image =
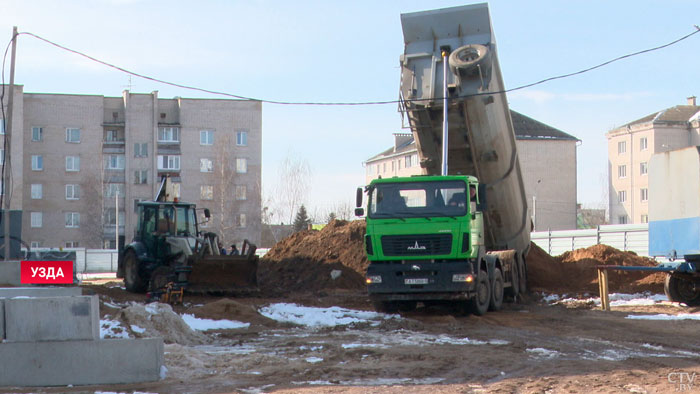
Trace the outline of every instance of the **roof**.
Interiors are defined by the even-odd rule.
[[[514,129],[514,133],[517,140],[560,140],[579,141],[577,138],[560,130],[543,123],[510,109]],[[411,139],[403,143],[396,147],[392,147],[368,159],[367,162],[373,161],[390,156],[396,155],[415,150],[415,142],[412,137]]]
[[[656,124],[660,123],[671,124],[687,124],[700,110],[700,106],[684,105],[680,105],[668,108],[661,111],[655,112],[644,117],[619,127],[620,128],[652,122]]]

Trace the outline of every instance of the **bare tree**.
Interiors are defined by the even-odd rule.
[[[280,213],[280,218],[287,223],[292,223],[299,208],[305,200],[309,190],[311,175],[311,170],[307,160],[305,159],[294,157],[290,154],[280,163],[279,172],[279,181],[277,185],[277,203]]]
[[[104,226],[104,216],[103,179],[102,173],[97,175],[90,175],[84,176],[79,184],[79,189],[76,191],[83,202],[84,209],[81,213],[80,218],[80,232],[85,243],[84,247],[91,248],[103,248]]]
[[[217,135],[217,143],[215,147],[213,163],[213,172],[215,175],[215,184],[212,191],[213,216],[217,219],[212,223],[213,231],[220,235],[222,242],[232,241],[234,237],[234,230],[236,226],[235,204],[243,198],[247,198],[247,194],[254,191],[245,189],[245,185],[238,185],[243,188],[239,190],[236,189],[236,163],[230,159],[235,157],[232,150],[233,142],[230,134]]]

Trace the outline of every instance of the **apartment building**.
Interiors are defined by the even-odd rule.
[[[700,106],[696,106],[696,97],[688,97],[686,105],[679,105],[656,112],[612,130],[605,134],[608,140],[609,174],[609,214],[611,224],[647,223],[649,219],[648,214],[649,184],[648,178],[649,162],[653,154],[690,146],[700,145]]]
[[[11,139],[12,166],[11,208],[23,210],[22,239],[33,247],[62,247],[115,248],[117,233],[130,242],[136,222],[136,204],[143,200],[153,200],[162,176],[167,175],[180,187],[180,199],[211,210],[212,219],[203,226],[222,235],[227,244],[248,239],[256,244],[260,239],[260,197],[262,136],[261,103],[256,101],[219,99],[159,98],[157,90],[147,95],[124,91],[122,97],[91,95],[24,93],[22,86],[15,85],[13,128]]]
[[[532,218],[535,231],[576,229],[577,225],[577,183],[576,148],[579,141],[576,137],[519,113],[511,110],[517,149],[528,203],[528,209]],[[394,146],[365,161],[366,183],[380,176],[385,177],[418,175],[422,173],[417,148],[411,133],[395,133],[394,138]]]

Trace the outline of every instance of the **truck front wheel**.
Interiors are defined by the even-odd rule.
[[[471,311],[476,315],[480,316],[485,314],[488,310],[491,300],[491,284],[488,277],[487,271],[481,270],[477,278],[475,293],[470,302]]]
[[[686,277],[676,274],[667,274],[666,277],[664,288],[665,293],[669,299],[669,300],[677,302],[682,302],[690,306],[700,306],[700,285],[697,278]]]
[[[142,279],[139,273],[139,264],[137,256],[133,250],[130,250],[126,252],[124,259],[124,266],[125,272],[124,279],[126,290],[130,292],[139,293],[143,293],[146,289],[146,283]]]

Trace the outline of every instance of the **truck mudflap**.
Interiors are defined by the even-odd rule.
[[[367,270],[367,286],[370,297],[387,300],[465,299],[469,298],[469,293],[474,291],[476,279],[474,267],[474,262],[468,261],[434,262],[407,262],[401,263],[375,262],[370,264]]]

